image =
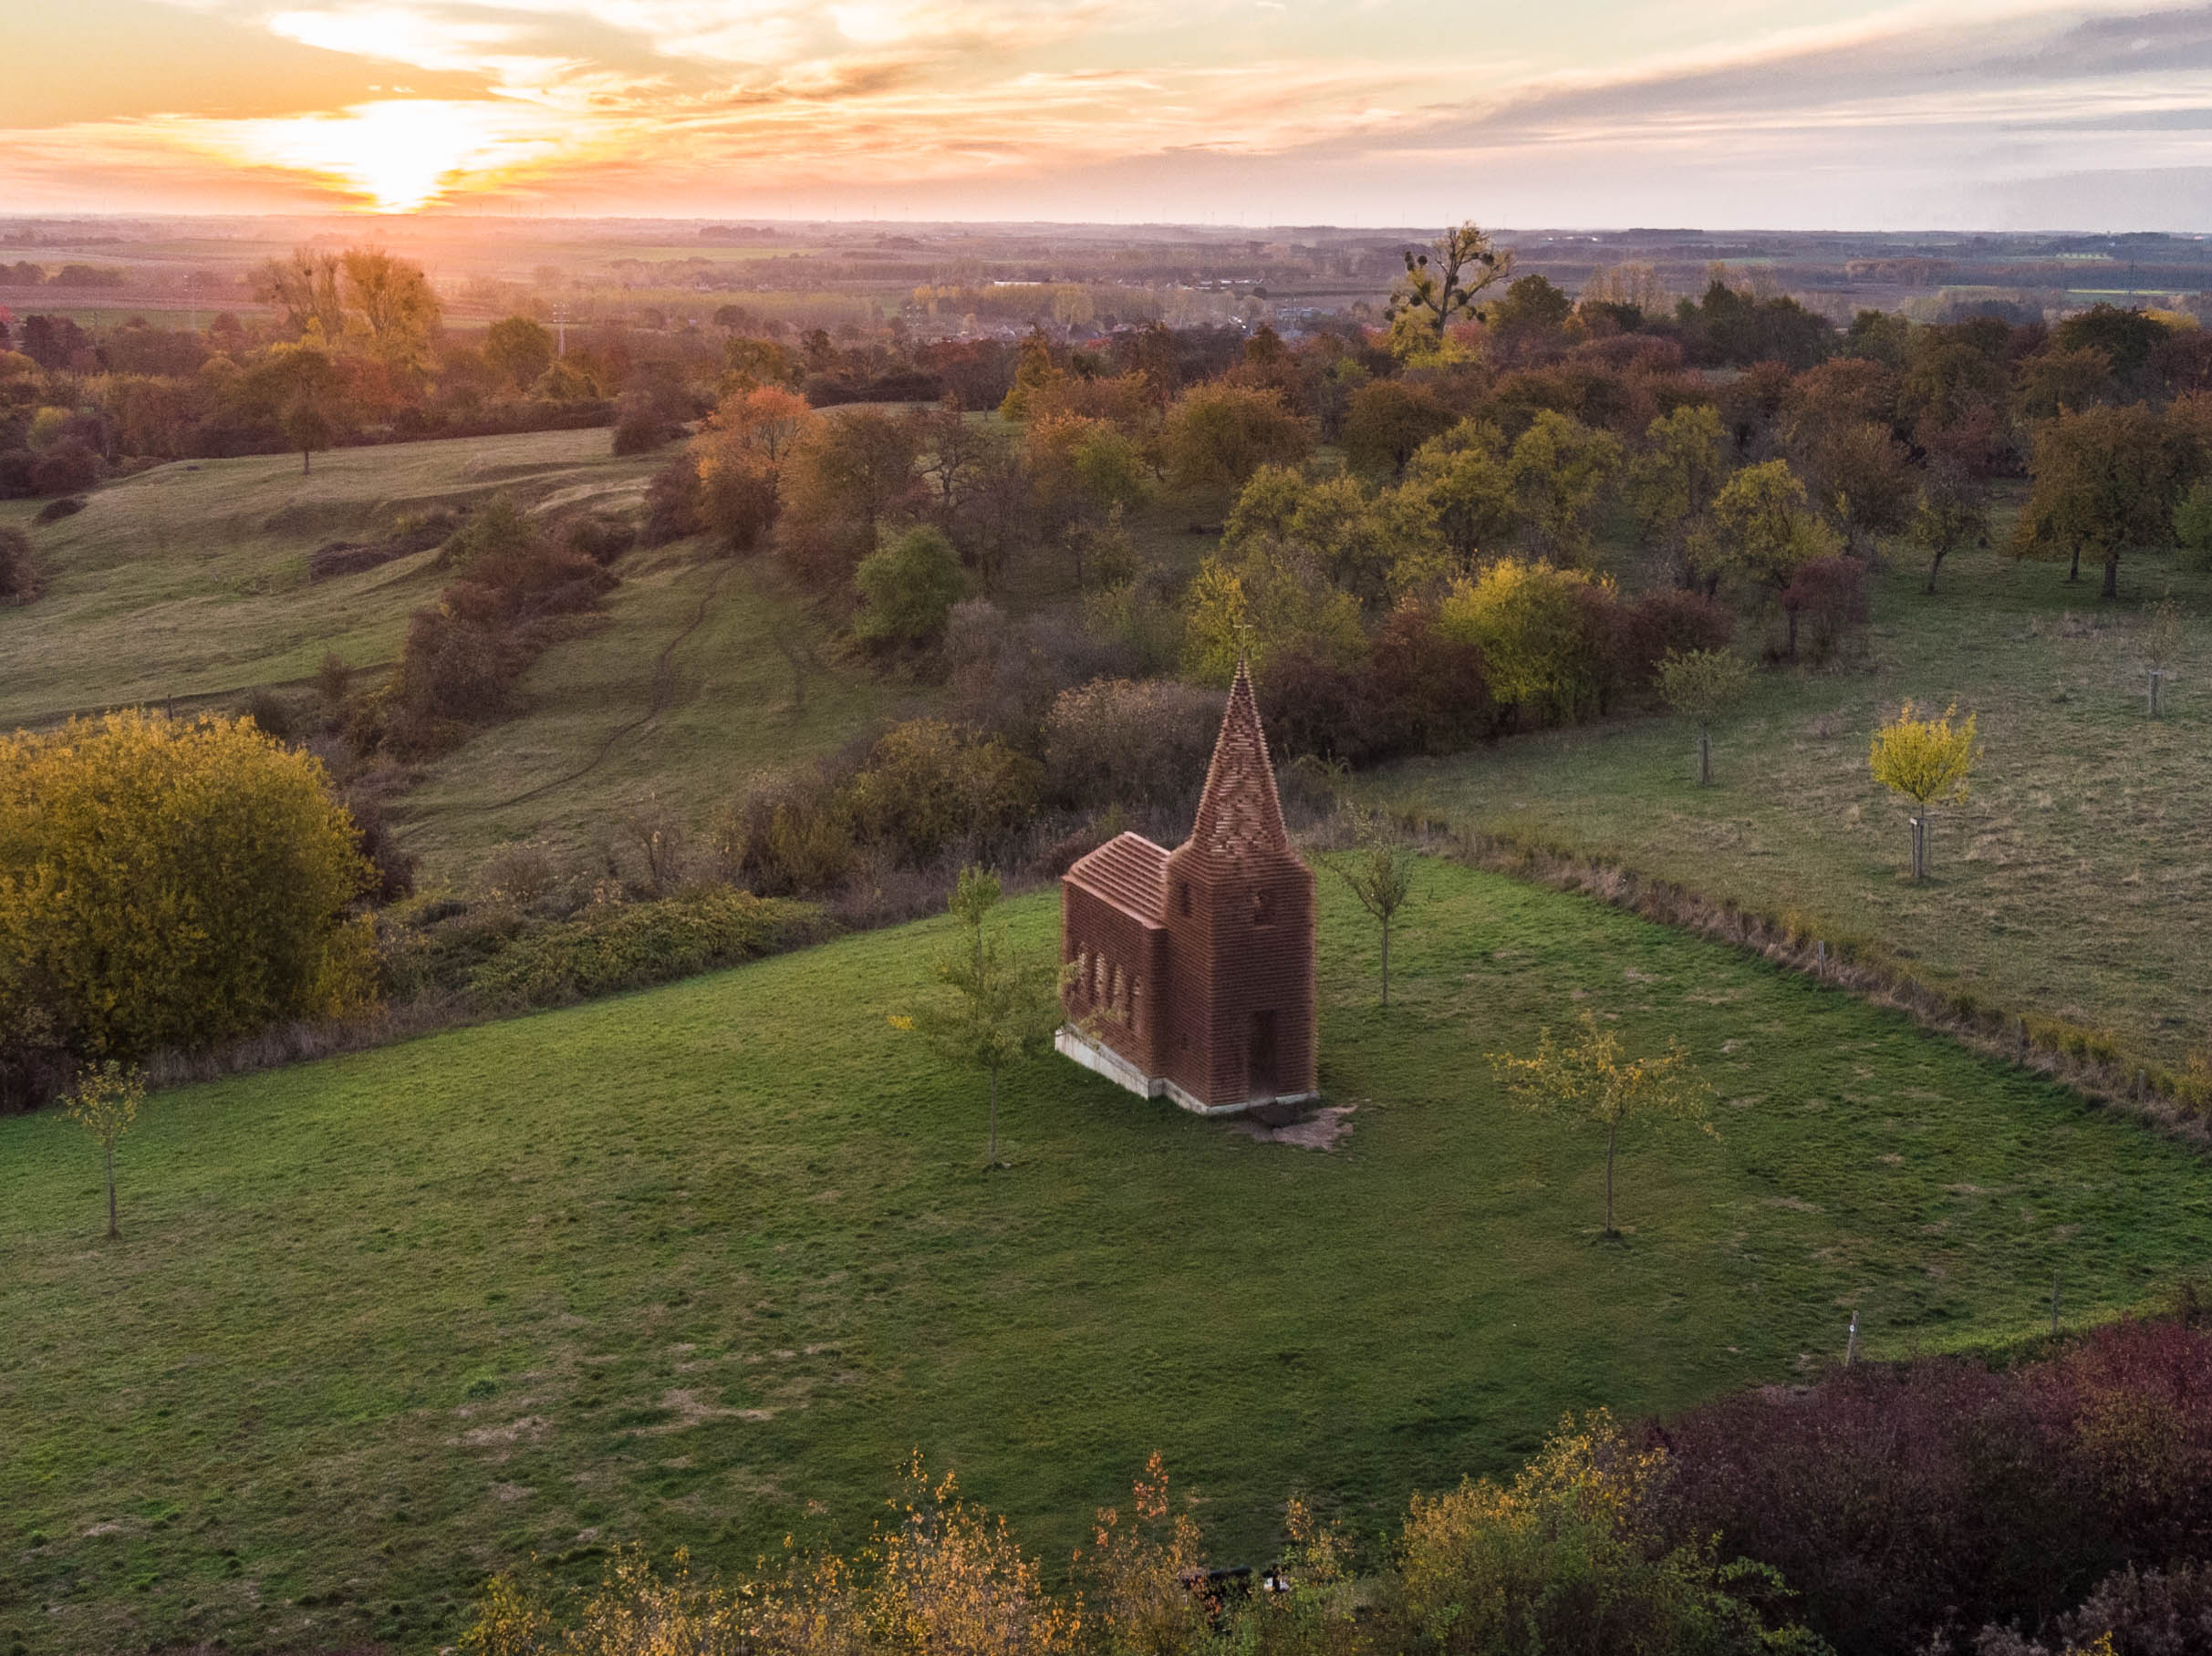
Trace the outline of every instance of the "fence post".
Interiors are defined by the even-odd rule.
[[[1827,952],[1824,939],[1816,941],[1816,976],[1825,978]]]
[[[1846,1366],[1852,1366],[1855,1360],[1855,1348],[1859,1327],[1858,1311],[1854,1308],[1847,1332],[1847,1344],[1845,1362]]]

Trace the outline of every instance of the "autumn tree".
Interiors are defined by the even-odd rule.
[[[65,1100],[65,1113],[93,1138],[102,1151],[106,1182],[109,1238],[119,1238],[115,1168],[115,1154],[118,1143],[135,1119],[144,1099],[143,1079],[136,1069],[128,1069],[112,1059],[84,1068]]]
[[[1212,381],[1189,389],[1170,408],[1161,432],[1162,450],[1169,482],[1181,491],[1238,490],[1264,464],[1299,464],[1310,453],[1314,438],[1309,423],[1286,406],[1278,391]]]
[[[1348,466],[1362,476],[1392,481],[1402,479],[1412,458],[1423,444],[1457,425],[1457,417],[1432,389],[1398,378],[1370,381],[1351,393],[1342,424],[1340,440]]]
[[[1700,560],[1712,567],[1765,587],[1779,599],[1803,566],[1834,554],[1834,539],[1812,510],[1805,489],[1786,461],[1777,460],[1749,467],[1736,473],[1715,498],[1711,535]],[[1790,610],[1787,651],[1793,660],[1797,650],[1797,611]]]
[[[1583,1013],[1581,1037],[1563,1043],[1545,1028],[1535,1054],[1524,1059],[1502,1052],[1489,1057],[1514,1102],[1522,1108],[1593,1123],[1606,1133],[1604,1237],[1619,1237],[1615,1222],[1615,1164],[1621,1132],[1631,1125],[1667,1118],[1691,1120],[1710,1134],[1714,1131],[1704,1116],[1709,1090],[1692,1071],[1688,1052],[1674,1040],[1659,1056],[1625,1060],[1618,1038],[1590,1012]]]
[[[1529,550],[1562,566],[1581,562],[1589,550],[1592,516],[1621,466],[1623,452],[1619,441],[1608,432],[1594,430],[1553,409],[1543,409],[1513,445],[1506,469]]]
[[[1944,457],[1931,464],[1920,491],[1908,532],[1912,543],[1930,557],[1925,592],[1934,595],[1939,569],[1947,556],[1961,548],[1986,541],[1989,529],[1989,491],[1957,461]]]
[[[346,307],[341,289],[340,255],[301,247],[286,257],[269,259],[254,271],[248,287],[257,302],[275,307],[284,331],[294,338],[311,338],[328,347],[336,344],[345,335]]]
[[[1750,685],[1750,665],[1740,657],[1728,650],[1693,650],[1686,652],[1668,651],[1658,665],[1659,692],[1671,709],[1695,725],[1698,738],[1698,785],[1711,785],[1711,730],[1716,722],[1742,700]]]
[[[411,373],[429,367],[431,345],[441,323],[441,306],[421,266],[380,250],[354,248],[340,255],[349,336],[364,345],[368,355],[397,371]]]
[[[528,389],[551,367],[556,357],[556,341],[551,332],[534,318],[515,315],[493,323],[487,331],[483,351],[488,364],[516,389]]]
[[[1405,274],[1394,288],[1386,308],[1394,343],[1407,350],[1440,351],[1451,323],[1474,317],[1476,298],[1511,272],[1512,253],[1494,247],[1490,236],[1470,221],[1443,233],[1426,251],[1407,250],[1404,254]]]
[[[1391,932],[1397,914],[1411,897],[1416,863],[1390,833],[1386,823],[1375,812],[1355,811],[1352,817],[1355,844],[1351,850],[1322,860],[1337,875],[1378,926],[1380,943],[1380,1004],[1388,1006]]]
[[[747,552],[758,545],[776,523],[784,503],[784,471],[791,450],[818,418],[804,398],[778,387],[761,387],[725,395],[691,445],[690,455],[700,481],[701,513],[733,552]]]
[[[919,1031],[946,1060],[988,1076],[990,1099],[988,1166],[999,1166],[998,1103],[1002,1071],[1013,1062],[1047,1051],[1062,1020],[1063,970],[1048,959],[1017,956],[1002,927],[992,925],[992,916],[1002,895],[998,876],[973,865],[961,871],[947,907],[957,926],[954,945],[936,960],[932,973],[940,994],[914,1013],[893,1019],[894,1027]]]
[[[1885,424],[1867,419],[1802,421],[1793,433],[1791,448],[1810,493],[1840,534],[1847,555],[1867,557],[1879,535],[1898,533],[1907,526],[1915,502],[1914,479],[1907,452]]]
[[[2171,533],[2175,505],[2185,471],[2183,456],[2155,410],[2141,406],[2092,409],[2043,422],[2034,432],[2030,461],[2031,489],[2008,548],[2014,557],[2067,558],[2069,583],[2078,581],[2084,555],[2103,564],[2103,598],[2117,598],[2120,561],[2125,550],[2164,544]]]
[[[1977,715],[1968,715],[1962,725],[1954,726],[1955,704],[1941,719],[1916,718],[1913,702],[1906,701],[1897,719],[1876,732],[1870,753],[1870,771],[1876,781],[1919,807],[1909,822],[1912,833],[1912,878],[1916,884],[1926,879],[1929,864],[1929,819],[1936,803],[1967,797],[1970,774],[1981,756],[1977,742]]]
[[[1504,445],[1496,427],[1484,421],[1464,420],[1422,445],[1409,463],[1399,494],[1425,502],[1446,548],[1460,568],[1471,567],[1484,549],[1495,550],[1519,527],[1520,509],[1506,463]]]
[[[1646,430],[1646,449],[1627,468],[1626,494],[1646,542],[1667,550],[1685,587],[1695,585],[1698,574],[1694,554],[1709,528],[1712,507],[1728,477],[1725,435],[1718,409],[1708,404],[1688,404],[1652,421]]]
[[[43,1027],[55,1048],[80,1059],[136,1059],[165,1045],[193,1050],[257,1030],[275,1019],[327,1018],[366,1003],[374,992],[372,937],[348,913],[369,880],[355,826],[317,759],[280,746],[245,719],[175,720],[135,711],[0,739],[0,1065],[16,1031]]]

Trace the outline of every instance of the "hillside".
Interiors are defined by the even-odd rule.
[[[39,502],[0,503],[0,518],[29,527],[48,589],[36,606],[0,611],[0,647],[12,668],[0,688],[0,721],[14,726],[131,702],[213,698],[308,678],[328,650],[362,668],[396,659],[409,610],[435,597],[440,584],[428,552],[354,574],[310,582],[308,555],[331,541],[373,539],[413,514],[478,502],[505,492],[533,506],[554,501],[635,503],[660,457],[612,460],[608,430],[589,430],[345,449],[317,456],[306,476],[296,455],[172,462],[93,492],[80,512],[54,523],[32,525]]]
[[[1336,881],[1323,885],[1324,1085],[1351,1126],[1334,1154],[1272,1144],[1127,1096],[1056,1060],[1010,1078],[1006,1172],[983,1173],[981,1091],[885,1022],[917,993],[939,926],[878,932],[657,991],[159,1097],[123,1147],[121,1244],[102,1245],[98,1154],[57,1115],[0,1121],[0,1416],[30,1428],[0,1441],[0,1646],[380,1639],[417,1651],[449,1643],[480,1573],[537,1554],[596,1578],[599,1548],[634,1537],[732,1565],[795,1536],[854,1542],[918,1446],[1052,1558],[1157,1446],[1204,1501],[1209,1534],[1230,1562],[1269,1556],[1284,1496],[1303,1489],[1366,1537],[1396,1518],[1407,1491],[1511,1465],[1570,1407],[1655,1411],[1836,1361],[1854,1309],[1874,1355],[2006,1340],[2046,1324],[2054,1268],[2071,1325],[2144,1303],[2212,1242],[2201,1161],[2132,1123],[1766,965],[1583,901],[1431,864],[1394,952],[1393,1007],[1373,1005],[1374,938]],[[1590,1009],[1641,1050],[1679,1034],[1718,1092],[1716,1141],[1686,1130],[1624,1144],[1621,1247],[1598,1243],[1602,1142],[1503,1105],[1482,1059]],[[1044,895],[1014,906],[1021,937],[1045,947],[1056,906]]]

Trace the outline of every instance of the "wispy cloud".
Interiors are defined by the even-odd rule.
[[[181,99],[174,110],[0,134],[0,193],[53,199],[151,178],[164,191],[317,192],[385,210],[472,198],[566,202],[636,211],[800,210],[889,198],[896,211],[1217,217],[1224,209],[1305,222],[1479,216],[1509,223],[1905,223],[1952,217],[2039,178],[2201,164],[2212,116],[2212,5],[2158,6],[1977,0],[1874,7],[1845,1],[1609,6],[1617,30],[1591,32],[1599,0],[1550,24],[1533,10],[1453,30],[1441,55],[1407,0],[319,0],[250,10],[248,0],[195,0],[213,17],[391,72],[385,96],[283,118],[233,119]],[[473,82],[474,96],[404,89],[424,76]]]

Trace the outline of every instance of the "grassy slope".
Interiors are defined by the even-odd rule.
[[[267,458],[172,464],[95,492],[77,516],[31,530],[50,588],[35,606],[0,609],[0,728],[138,700],[226,699],[254,686],[306,678],[329,649],[363,667],[396,658],[410,611],[434,600],[444,578],[427,552],[366,573],[309,585],[307,554],[332,539],[370,539],[406,513],[512,490],[531,504],[632,505],[667,453],[614,460],[604,430],[391,445],[319,455],[305,478],[295,459]],[[893,705],[893,694],[867,672],[829,663],[818,627],[769,568],[701,562],[697,543],[626,557],[604,621],[545,653],[524,679],[524,711],[423,768],[422,782],[395,804],[406,846],[422,856],[425,879],[465,879],[497,844],[540,837],[570,851],[617,831],[628,807],[655,789],[697,825],[753,773],[836,748]],[[777,640],[794,635],[815,651],[803,709],[794,705],[792,671]],[[0,520],[27,523],[38,502],[0,503]],[[669,659],[669,681],[659,683],[662,652],[698,618]],[[587,777],[547,788],[602,753]]]
[[[37,605],[0,611],[0,724],[34,723],[71,712],[143,701],[221,695],[307,678],[329,649],[358,666],[396,659],[408,613],[434,597],[441,583],[428,553],[358,574],[309,584],[307,555],[330,540],[374,538],[404,514],[514,492],[530,503],[604,496],[612,503],[635,500],[663,456],[612,460],[605,430],[351,448],[319,456],[306,477],[296,456],[176,462],[93,492],[85,510],[55,524],[28,526],[49,587]],[[27,524],[39,502],[12,502],[0,510],[6,521]]]
[[[407,848],[421,856],[425,878],[465,881],[488,852],[507,840],[540,839],[569,852],[620,832],[625,814],[651,792],[698,829],[755,774],[835,749],[894,706],[895,692],[864,670],[832,663],[801,603],[765,564],[700,560],[694,543],[628,557],[604,625],[546,651],[524,678],[524,712],[474,734],[460,750],[425,767],[422,781],[396,803]],[[815,651],[803,669],[804,705],[794,699],[794,669],[779,641],[796,637]]]
[[[1937,597],[1922,595],[1917,569],[1901,569],[1877,581],[1870,671],[1766,675],[1744,715],[1716,738],[1717,786],[1695,788],[1691,732],[1662,718],[1525,738],[1447,760],[1405,765],[1383,779],[1386,791],[1425,801],[1461,821],[1610,850],[1638,868],[1767,910],[1795,908],[1897,946],[1938,978],[1996,999],[2119,1030],[2171,1061],[2212,1041],[2212,1004],[2204,994],[2205,937],[2212,931],[2211,773],[2205,762],[2212,714],[2212,582],[2154,558],[2124,572],[2123,602],[2101,606],[2093,582],[2067,587],[2058,567],[1970,553],[1951,561]],[[1868,777],[1871,734],[1906,699],[1978,712],[1986,758],[1968,802],[1937,814],[1933,882],[1916,890],[1902,878],[1908,853],[1905,809]],[[2194,615],[2189,652],[2168,681],[2166,719],[2147,719],[2138,648],[2142,601],[2170,585]]]
[[[161,1097],[126,1144],[121,1245],[100,1242],[97,1155],[57,1118],[0,1121],[0,1638],[43,1651],[187,1637],[447,1643],[475,1573],[596,1540],[688,1541],[707,1562],[741,1566],[788,1532],[851,1543],[916,1445],[1058,1558],[1154,1445],[1203,1494],[1217,1558],[1264,1558],[1283,1496],[1302,1486],[1372,1534],[1414,1488],[1508,1465],[1570,1406],[1659,1410],[1834,1358],[1854,1306],[1876,1353],[2019,1335],[2044,1319],[2052,1267],[2063,1263],[2070,1320],[2136,1304],[2212,1241],[2204,1165],[2177,1147],[1806,980],[1589,903],[1437,864],[1400,942],[1395,1005],[1371,1004],[1372,940],[1333,881],[1324,890],[1324,1085],[1358,1112],[1337,1154],[1259,1144],[1050,1061],[1012,1078],[1007,1173],[982,1173],[981,1093],[883,1021],[912,995],[937,926],[878,933],[663,990]],[[1595,1242],[1602,1161],[1594,1136],[1504,1108],[1480,1058],[1585,1006],[1612,1017],[1637,1047],[1678,1032],[1718,1087],[1720,1136],[1635,1139],[1622,1164],[1623,1248]],[[1054,923],[1049,896],[1017,906],[1021,933],[1041,947]]]

